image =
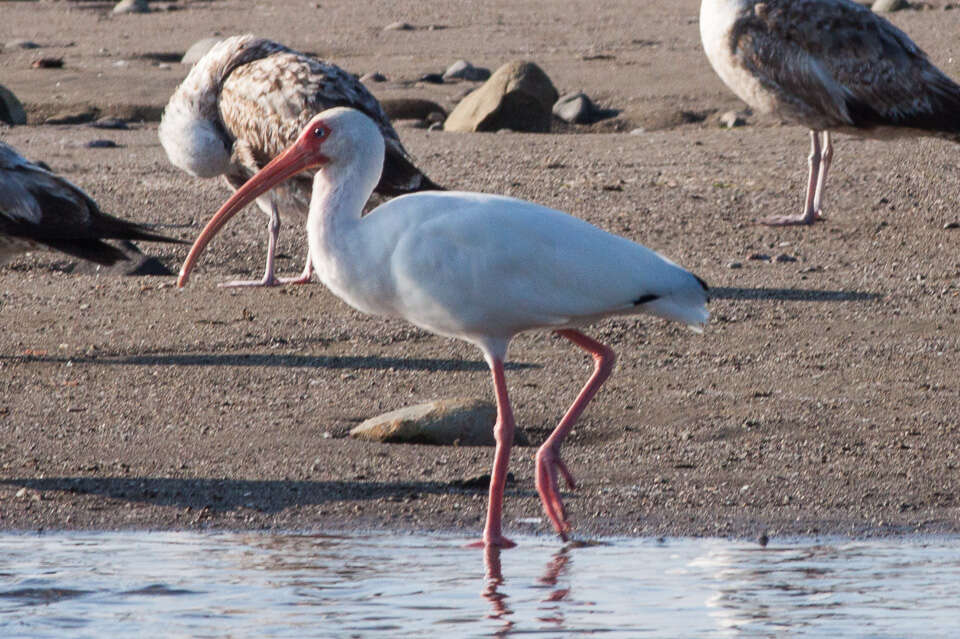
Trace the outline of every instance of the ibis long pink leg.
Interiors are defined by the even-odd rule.
[[[517,545],[502,535],[502,521],[503,501],[511,448],[514,439],[515,423],[508,395],[505,378],[503,361],[499,358],[491,358],[490,363],[495,389],[498,417],[493,431],[496,443],[494,464],[491,474],[487,516],[483,534],[482,545],[508,548]]]
[[[827,169],[832,157],[832,146],[830,142],[829,132],[810,130],[811,150],[808,159],[808,181],[803,212],[798,216],[776,216],[763,220],[764,224],[772,226],[801,225],[809,225],[821,219],[820,202]],[[821,133],[829,149],[828,153],[830,157],[825,158],[821,145]]]
[[[538,451],[536,457],[536,486],[545,512],[562,538],[566,541],[570,527],[558,488],[558,473],[562,475],[570,488],[575,488],[574,478],[560,457],[559,450],[562,443],[583,411],[612,371],[616,358],[615,353],[608,347],[575,330],[566,329],[555,332],[592,354],[595,365],[594,372],[560,422]]]

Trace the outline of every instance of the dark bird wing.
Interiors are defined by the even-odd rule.
[[[0,259],[7,258],[14,254],[46,246],[100,264],[109,265],[127,258],[122,251],[104,242],[103,239],[114,239],[176,242],[180,241],[151,232],[147,227],[103,213],[98,206],[84,191],[67,180],[25,159],[6,144],[0,143],[0,235],[3,239],[0,249]]]
[[[378,101],[356,77],[337,66],[288,49],[273,42],[253,39],[247,42],[247,48],[261,47],[266,55],[234,68],[223,82],[219,100],[220,117],[228,134],[246,143],[258,165],[263,166],[291,144],[314,115],[328,109],[339,106],[350,107],[362,111],[377,123],[387,144],[384,171],[376,192],[389,195],[440,188],[426,177],[414,164]]]
[[[769,0],[757,3],[738,20],[731,34],[732,44],[740,63],[771,90],[780,95],[791,115],[812,129],[851,127],[865,129],[887,126],[905,127],[931,132],[960,133],[960,87],[933,65],[923,51],[904,33],[868,9],[848,0]]]

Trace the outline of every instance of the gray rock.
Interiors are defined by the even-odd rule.
[[[473,66],[470,62],[463,60],[459,60],[454,63],[443,73],[442,78],[445,80],[459,80],[483,82],[489,79],[491,75],[490,70],[485,68]]]
[[[187,65],[193,65],[198,61],[218,43],[225,39],[221,37],[208,37],[197,41],[192,45],[188,49],[182,58],[181,63]]]
[[[0,121],[4,122],[11,125],[23,125],[27,123],[27,119],[25,111],[22,105],[16,96],[10,91],[2,85],[0,85]]]
[[[553,115],[566,122],[571,123],[586,123],[589,113],[593,107],[593,103],[585,93],[581,92],[577,92],[561,96],[553,106],[552,111]]]
[[[113,9],[113,13],[146,13],[150,11],[147,0],[121,0]]]
[[[552,107],[553,115],[566,122],[574,124],[590,124],[617,115],[618,111],[598,108],[592,100],[584,92],[573,92],[560,97]]]
[[[351,437],[364,440],[388,443],[413,443],[443,445],[495,445],[492,429],[496,420],[496,408],[490,401],[474,399],[444,399],[399,409],[367,420],[350,431]]]
[[[892,12],[907,8],[909,5],[907,0],[875,0],[871,6],[873,12],[877,13]]]
[[[549,132],[552,116],[552,106],[557,100],[558,94],[552,82],[539,66],[531,62],[513,61],[502,66],[481,86],[466,96],[456,107],[444,123],[444,130],[462,132],[510,130],[533,132]]]

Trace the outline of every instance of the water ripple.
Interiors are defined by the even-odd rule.
[[[923,538],[875,541],[803,540],[761,548],[753,544],[714,539],[611,539],[598,544],[559,544],[550,538],[518,538],[519,547],[505,552],[468,550],[460,537],[379,534],[375,535],[132,533],[1,534],[0,637],[12,637],[199,636],[330,637],[508,637],[513,636],[578,637],[589,633],[610,637],[960,637],[960,540]]]

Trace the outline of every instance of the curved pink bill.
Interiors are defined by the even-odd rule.
[[[326,163],[327,158],[311,150],[299,140],[279,155],[251,178],[227,200],[209,221],[195,241],[181,268],[177,282],[178,289],[184,287],[194,266],[207,245],[216,233],[223,227],[230,218],[256,198],[276,185],[307,169]]]

